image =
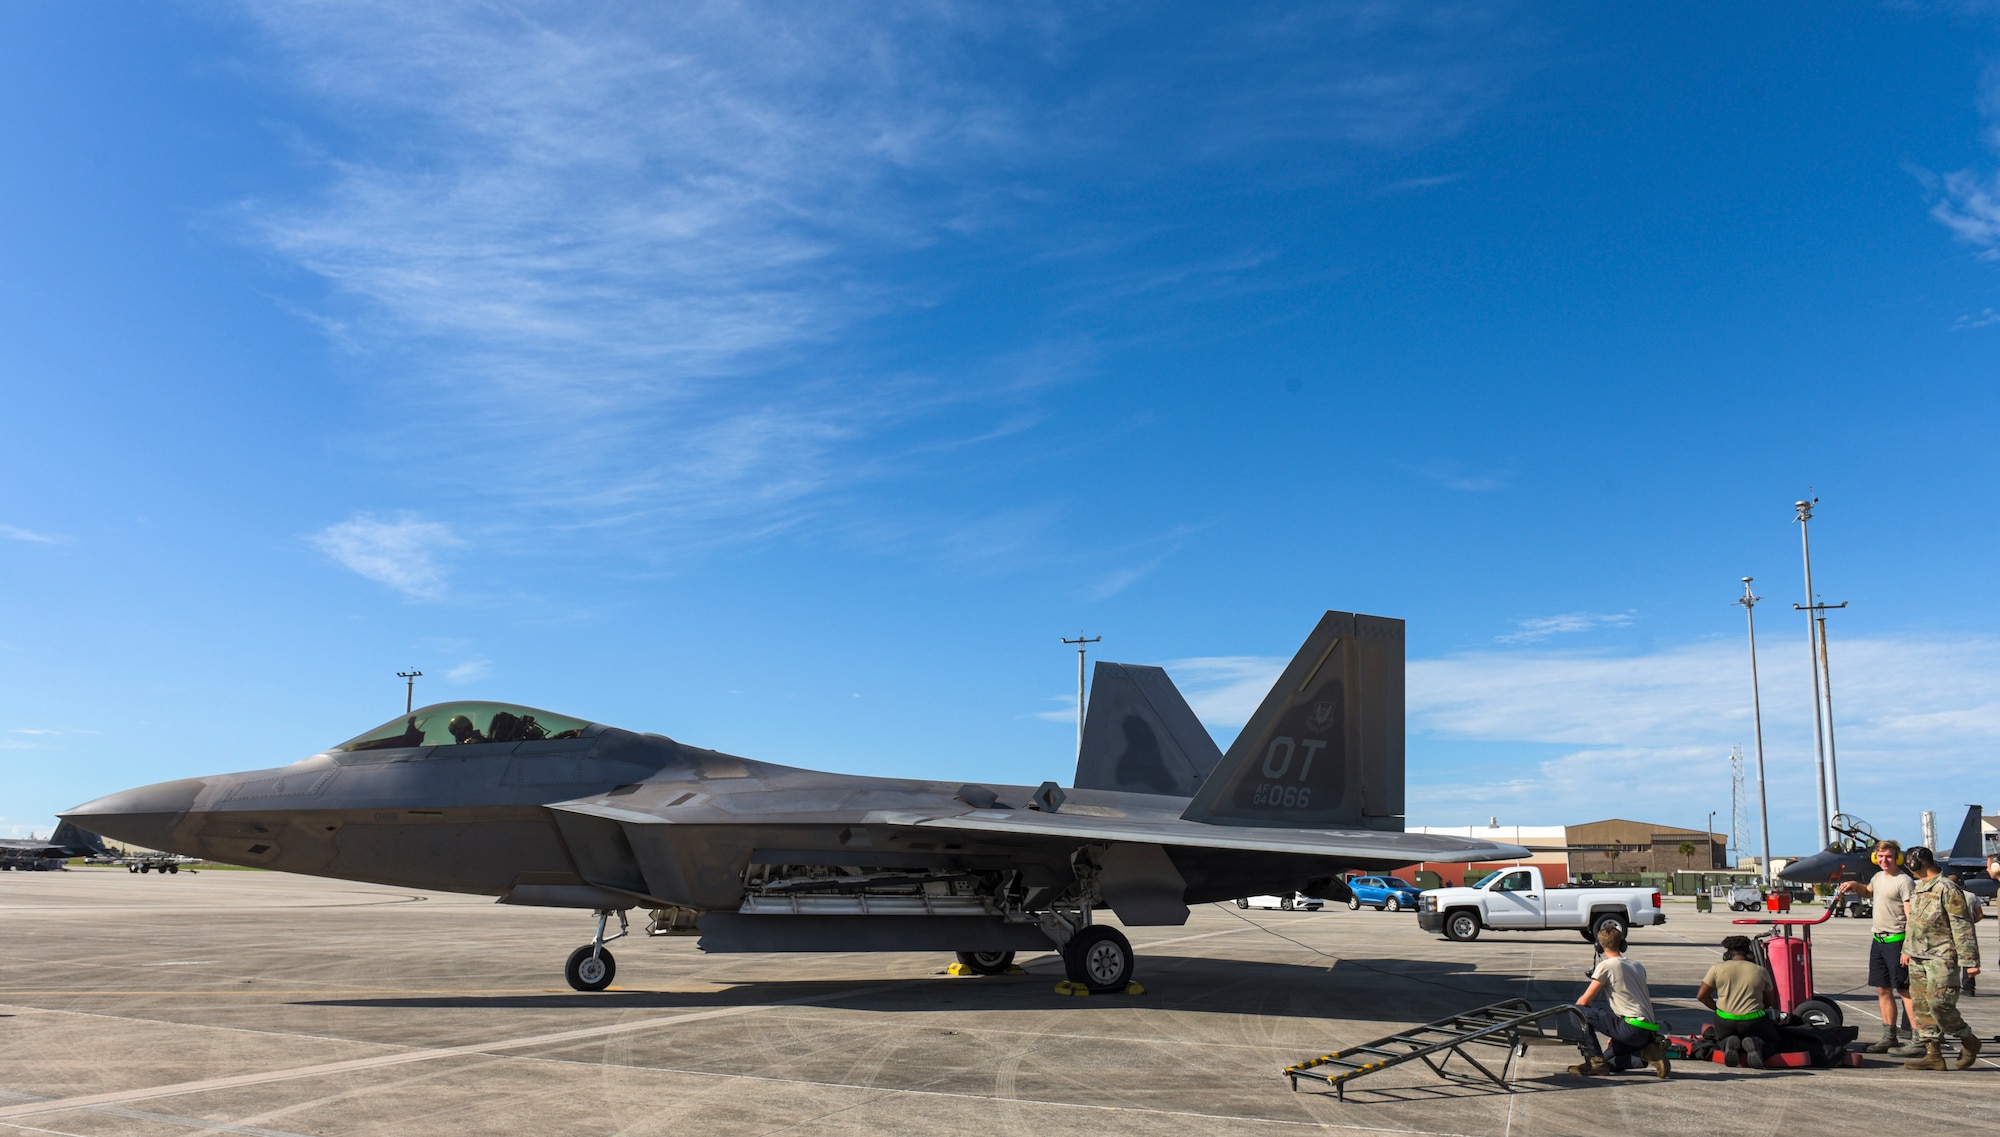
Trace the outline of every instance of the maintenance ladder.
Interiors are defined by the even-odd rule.
[[[1350,1080],[1419,1059],[1440,1077],[1449,1077],[1444,1069],[1455,1054],[1505,1091],[1511,1092],[1510,1077],[1515,1059],[1525,1051],[1528,1040],[1557,1041],[1562,1037],[1551,1030],[1548,1020],[1571,1016],[1581,1023],[1573,1006],[1561,1005],[1536,1011],[1524,998],[1506,1000],[1287,1067],[1283,1072],[1295,1093],[1301,1078],[1323,1081],[1336,1089],[1338,1099],[1344,1101],[1344,1087]],[[1507,1047],[1506,1061],[1497,1075],[1463,1048],[1474,1045]]]

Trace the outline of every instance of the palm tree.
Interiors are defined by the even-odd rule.
[[[1697,847],[1691,842],[1683,842],[1678,846],[1677,851],[1684,859],[1684,867],[1691,867],[1691,857],[1697,851]]]

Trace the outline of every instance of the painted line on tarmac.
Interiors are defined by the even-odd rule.
[[[1236,1127],[1253,1124],[1398,1135],[1396,1137],[1476,1137],[1456,1132],[1345,1124],[1331,1121],[1257,1117],[1179,1109],[1072,1102],[1048,1099],[1015,1097],[918,1088],[872,1086],[844,1082],[731,1073],[684,1068],[580,1061],[576,1059],[536,1055],[523,1057],[531,1061],[672,1074],[773,1084],[857,1091],[876,1095],[870,1101],[891,1096],[927,1097],[986,1103],[993,1106],[1024,1106],[1068,1110],[1131,1114],[1229,1122]],[[846,1112],[870,1103],[864,1102],[837,1112]]]
[[[247,1135],[251,1137],[305,1137],[305,1135],[284,1131],[237,1125],[184,1116],[106,1106],[93,1108],[91,1112],[135,1120],[179,1126],[203,1131]],[[35,1095],[0,1090],[0,1098],[28,1101],[48,1100]],[[11,1128],[32,1132],[58,1133],[60,1131],[39,1129],[30,1126],[5,1123]]]
[[[1134,950],[1138,951],[1187,942],[1238,934],[1252,929],[1244,927],[1236,927],[1222,930],[1183,936],[1134,945]]]
[[[498,1051],[559,1044],[704,1020],[755,1013],[778,1008],[840,1001],[894,989],[902,984],[888,983],[852,990],[744,1006],[720,1008],[460,1046],[411,1050],[377,1056],[135,1089],[0,1107],[0,1120],[56,1112],[324,1076],[464,1056],[487,1055]]]

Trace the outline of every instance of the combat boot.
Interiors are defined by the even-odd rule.
[[[1958,1069],[1970,1069],[1975,1065],[1981,1051],[1981,1039],[1976,1035],[1968,1033],[1960,1036],[1961,1054],[1957,1065]]]
[[[1604,1057],[1590,1057],[1582,1062],[1568,1067],[1567,1072],[1572,1075],[1583,1076],[1607,1075],[1615,1072]]]
[[[1641,1060],[1652,1065],[1658,1076],[1663,1079],[1669,1077],[1670,1065],[1663,1044],[1656,1040],[1645,1045],[1640,1052]]]
[[[1927,1053],[1926,1044],[1915,1036],[1914,1031],[1905,1044],[1892,1048],[1886,1052],[1891,1057],[1903,1058],[1922,1057]]]
[[[1891,1052],[1900,1042],[1899,1032],[1894,1025],[1884,1025],[1880,1040],[1865,1047],[1866,1052],[1879,1054]]]
[[[1944,1071],[1947,1067],[1942,1054],[1942,1042],[1932,1041],[1924,1044],[1925,1048],[1924,1057],[1904,1063],[1904,1069],[1926,1071]]]

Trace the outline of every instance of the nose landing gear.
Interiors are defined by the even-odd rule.
[[[596,933],[592,943],[581,946],[571,953],[565,964],[565,977],[570,986],[578,991],[599,992],[609,987],[615,975],[615,958],[603,945],[628,935],[628,922],[624,910],[615,911],[621,927],[617,934],[607,937],[605,933],[609,917],[613,914],[612,910],[600,910],[595,913],[597,920]]]

